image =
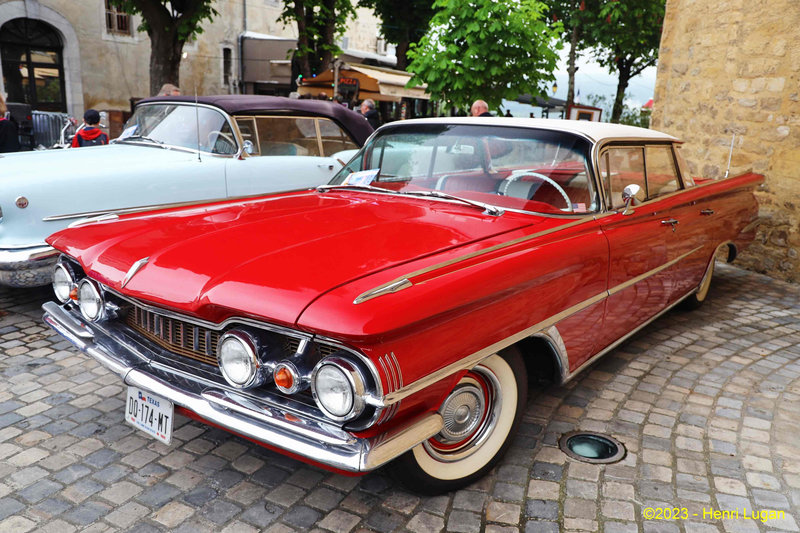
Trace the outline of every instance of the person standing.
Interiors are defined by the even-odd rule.
[[[16,152],[20,150],[17,124],[10,118],[4,98],[0,94],[0,153]]]
[[[471,116],[476,117],[489,117],[493,116],[489,113],[488,104],[484,101],[479,99],[474,102],[471,107],[470,112]]]
[[[380,125],[380,120],[378,111],[375,108],[375,102],[371,99],[365,99],[361,104],[360,109],[361,113],[367,120],[373,129],[377,129]]]
[[[72,148],[81,147],[103,145],[108,144],[108,136],[99,129],[100,116],[99,112],[93,109],[89,109],[84,114],[84,121],[85,127],[79,130],[72,139]]]
[[[180,88],[170,83],[165,83],[161,88],[157,95],[158,96],[180,96],[181,94]]]

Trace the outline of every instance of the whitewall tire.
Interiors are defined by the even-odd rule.
[[[471,369],[458,383],[444,401],[439,410],[445,421],[444,427],[440,433],[417,446],[393,463],[394,476],[415,491],[430,494],[436,494],[458,489],[481,477],[494,466],[506,450],[517,427],[527,399],[527,378],[523,361],[516,350],[509,350],[501,354],[492,355]]]

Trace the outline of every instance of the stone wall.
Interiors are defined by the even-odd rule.
[[[756,240],[736,261],[745,267],[791,281],[800,281],[800,78],[800,41],[796,38],[800,23],[800,4],[795,0],[668,0],[661,46],[651,127],[670,133],[686,141],[683,152],[693,174],[720,179],[725,173],[732,136],[736,133],[730,175],[750,169],[766,175],[766,182],[758,192],[760,222]]]

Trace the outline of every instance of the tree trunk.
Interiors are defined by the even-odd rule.
[[[308,28],[306,22],[306,16],[304,2],[296,1],[294,3],[295,18],[298,30],[298,37],[297,50],[309,50]],[[300,72],[304,79],[310,79],[312,73],[310,59],[308,53],[302,53],[295,56],[297,60]]]
[[[323,28],[320,45],[328,45],[321,49],[320,59],[319,72],[323,72],[331,68],[334,58],[334,54],[329,48],[334,42],[336,31],[336,16],[337,0],[324,0],[323,5],[323,12],[329,13]]]
[[[572,29],[567,71],[569,76],[567,99],[566,98],[567,106],[568,107],[574,104],[575,85],[575,74],[577,70],[576,64],[576,60],[579,32],[578,27],[576,24]]]
[[[617,66],[619,74],[617,90],[611,118],[611,122],[616,123],[618,122],[623,112],[625,92],[627,89],[629,81],[631,77],[631,72],[632,64],[626,59],[620,59]]]
[[[396,56],[397,60],[396,69],[399,70],[404,71],[408,65],[408,59],[407,54],[409,47],[409,39],[404,39],[404,40],[396,44]]]
[[[157,95],[164,83],[170,83],[180,87],[179,70],[182,57],[183,42],[178,39],[177,31],[174,27],[160,32],[150,32],[151,50],[149,75],[150,73],[150,95]]]

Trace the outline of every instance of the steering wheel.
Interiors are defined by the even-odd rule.
[[[236,143],[230,134],[217,130],[208,131],[207,140],[207,144],[211,149],[212,153],[218,153],[233,154],[236,150]],[[224,140],[223,147],[227,142],[230,151],[223,151],[216,148],[217,143],[221,140]]]
[[[567,207],[566,211],[574,213],[574,208],[570,199],[564,189],[556,182],[549,177],[534,171],[516,171],[507,177],[501,185],[499,191],[503,196],[509,196],[508,191],[511,184],[523,177],[531,177],[539,179],[554,187],[565,200]]]

